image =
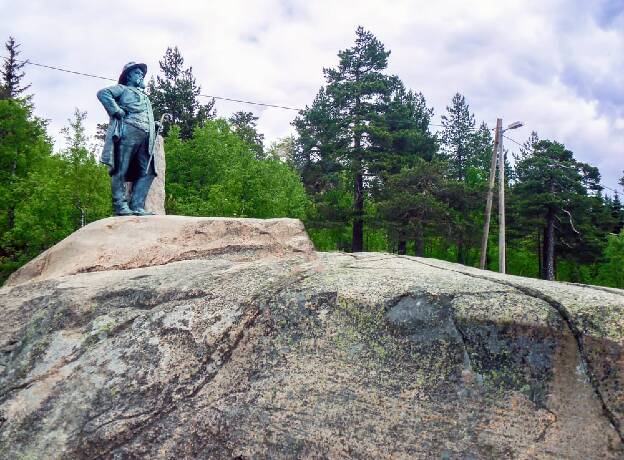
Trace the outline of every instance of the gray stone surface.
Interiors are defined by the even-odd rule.
[[[154,149],[154,159],[156,167],[156,171],[157,175],[154,179],[152,183],[145,202],[145,209],[159,215],[165,215],[165,196],[166,160],[165,156],[164,143],[162,136],[157,136],[156,139]]]
[[[624,292],[505,276],[435,260],[382,254],[314,253],[297,220],[238,220],[234,233],[225,232],[227,220],[200,220],[184,223],[215,237],[197,238],[195,253],[163,243],[161,263],[131,265],[124,254],[94,272],[25,270],[32,275],[0,290],[0,304],[5,316],[0,328],[0,458],[501,458],[623,458],[621,438]],[[141,227],[141,221],[109,229],[101,224],[98,231],[127,233],[129,228],[159,235],[159,227]],[[60,264],[75,267],[85,263],[66,256]],[[169,215],[169,231],[181,223]],[[95,227],[89,237],[97,241]],[[281,235],[270,245],[270,236]]]

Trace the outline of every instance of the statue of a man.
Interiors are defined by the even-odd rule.
[[[155,123],[151,104],[144,92],[144,79],[147,69],[146,64],[131,62],[125,65],[116,85],[100,90],[97,95],[110,117],[101,162],[109,166],[114,212],[117,216],[134,215],[153,215],[144,209],[144,204],[152,182],[156,175],[153,156],[155,137]],[[126,182],[132,182],[130,202],[127,201]]]

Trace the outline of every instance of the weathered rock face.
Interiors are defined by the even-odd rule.
[[[623,360],[624,291],[548,282],[495,274],[435,260],[382,254],[314,253],[301,224],[292,220],[197,219],[172,217],[107,219],[86,227],[48,252],[46,262],[34,261],[0,290],[0,304],[4,320],[0,324],[0,458],[280,458],[309,457],[348,458],[621,458],[624,415]]]

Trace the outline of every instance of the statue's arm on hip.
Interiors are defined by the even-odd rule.
[[[113,86],[102,89],[98,91],[97,96],[100,101],[109,115],[110,117],[123,118],[125,115],[125,111],[118,105],[117,101],[125,89],[124,85],[119,84]]]

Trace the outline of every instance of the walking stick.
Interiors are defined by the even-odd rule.
[[[156,138],[161,135],[163,128],[163,124],[165,120],[172,121],[173,119],[172,115],[168,113],[163,113],[160,119],[159,126],[157,131],[155,137]],[[154,156],[154,149],[156,144],[156,140],[155,138],[154,143],[154,144],[150,153],[150,157],[146,168],[146,173],[148,173],[150,167]]]

